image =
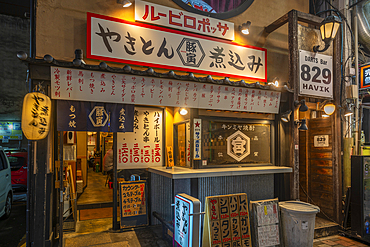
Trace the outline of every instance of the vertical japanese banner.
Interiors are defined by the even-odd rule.
[[[248,246],[252,246],[251,241],[247,196],[244,192],[239,194],[233,194],[227,195],[206,197],[205,212],[203,231],[203,241],[202,246],[209,246],[213,247],[220,246],[240,246],[244,247]]]
[[[162,140],[163,134],[163,110],[159,108],[139,107],[135,107],[133,131],[132,133],[117,133],[117,169],[126,169],[145,168],[153,166],[163,166],[163,144]]]
[[[191,151],[190,153],[191,147],[190,131],[191,127],[190,122],[186,122],[186,146],[187,144],[186,149],[186,166],[188,166],[188,168],[191,164]]]
[[[175,247],[196,247],[200,246],[200,214],[201,202],[196,198],[190,196],[186,194],[182,193],[175,196],[175,208],[174,231],[174,235]]]
[[[194,160],[201,160],[201,119],[195,119],[193,120],[194,124]]]

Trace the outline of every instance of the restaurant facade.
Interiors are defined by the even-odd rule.
[[[48,137],[32,144],[33,161],[30,166],[32,177],[29,188],[36,193],[30,196],[29,207],[33,214],[28,216],[28,240],[36,246],[53,246],[55,239],[63,239],[63,230],[77,230],[76,225],[84,221],[105,218],[113,230],[172,221],[175,217],[173,205],[176,194],[185,193],[204,202],[208,196],[242,193],[246,193],[251,201],[278,198],[282,200],[298,199],[316,204],[333,219],[339,223],[341,207],[340,114],[337,110],[328,118],[323,118],[323,107],[328,101],[338,104],[340,93],[335,86],[338,81],[339,38],[335,39],[332,46],[322,54],[312,53],[312,46],[322,43],[319,30],[315,28],[324,19],[308,14],[308,1],[247,1],[232,1],[228,9],[206,2],[184,4],[180,1],[136,1],[126,9],[116,1],[38,1],[34,8],[33,31],[33,51],[30,57],[23,53],[18,54],[19,58],[29,64],[32,88],[40,86],[51,99],[51,127]],[[312,84],[310,71],[323,71],[315,76],[322,84]],[[113,161],[112,169],[105,168],[110,154]],[[246,36],[240,31],[247,25],[250,33]]]

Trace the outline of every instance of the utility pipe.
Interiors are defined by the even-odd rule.
[[[357,10],[357,6],[355,6],[354,9],[354,21],[353,26],[354,24],[355,48],[355,72],[356,70],[355,76],[356,84],[359,89],[359,81],[358,74],[359,70],[358,53],[358,25]],[[361,146],[359,142],[359,100],[358,95],[356,95],[355,112],[355,128],[354,132],[355,136],[354,135],[355,147],[355,154],[359,155]]]

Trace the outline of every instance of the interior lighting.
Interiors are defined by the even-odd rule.
[[[350,106],[346,106],[345,108],[344,115],[345,117],[350,116],[353,114],[352,110],[348,107]]]

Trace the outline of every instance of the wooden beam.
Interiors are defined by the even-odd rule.
[[[267,34],[271,33],[282,26],[288,22],[288,13],[284,15],[266,27],[265,28],[264,30]]]

